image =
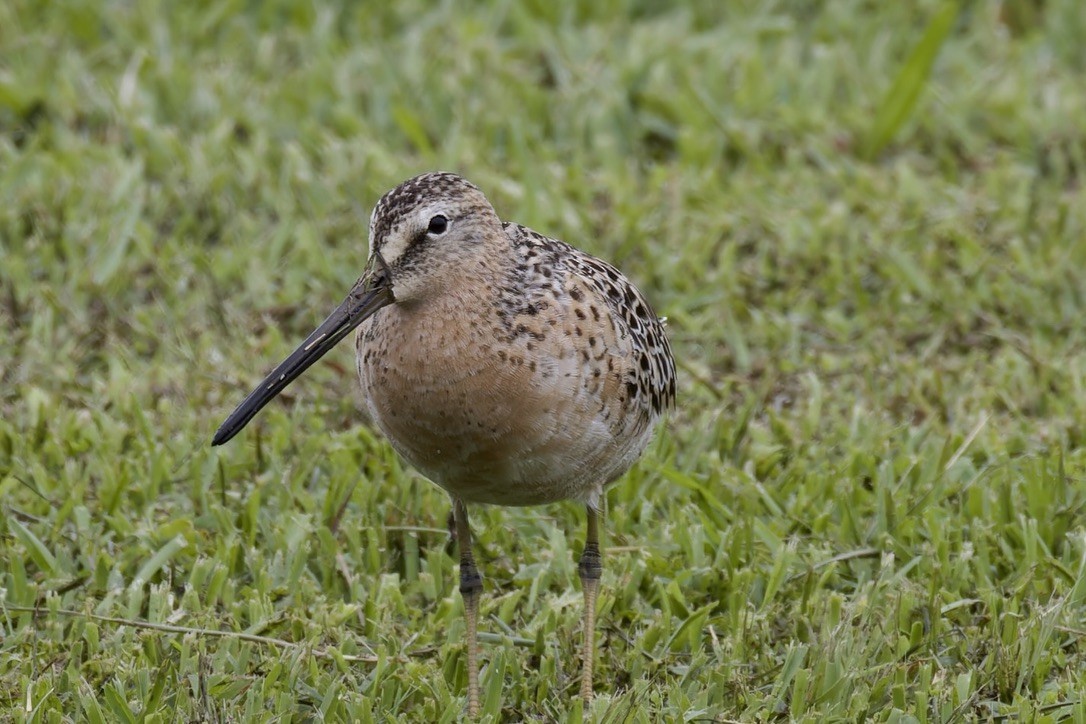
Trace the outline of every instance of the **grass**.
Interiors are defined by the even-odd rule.
[[[484,578],[484,700],[489,719],[576,721],[1086,721],[1086,284],[1086,94],[1086,17],[1075,0],[975,3],[768,2],[394,3],[381,8],[315,3],[166,2],[15,3],[0,4],[0,645],[0,718],[20,721],[357,720],[455,721],[466,685],[455,561],[444,530],[448,501],[360,421],[349,344],[312,370],[233,444],[212,450],[208,440],[220,419],[339,299],[363,266],[367,212],[382,192],[423,169],[457,169],[483,187],[502,214],[617,262],[666,315],[681,371],[680,406],[640,464],[610,491],[596,699],[587,712],[576,703],[580,602],[574,559],[584,532],[576,505],[473,511]]]

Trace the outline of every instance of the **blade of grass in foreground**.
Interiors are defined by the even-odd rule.
[[[959,7],[957,2],[947,2],[938,11],[929,23],[922,38],[911,53],[880,104],[875,118],[864,145],[864,156],[871,160],[880,153],[893,138],[914,110],[921,92],[929,77],[936,58],[958,16]]]

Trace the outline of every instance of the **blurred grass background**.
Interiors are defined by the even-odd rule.
[[[228,447],[211,450],[210,434],[239,399],[335,305],[363,267],[368,212],[382,192],[422,170],[455,169],[482,186],[502,216],[570,242],[621,266],[666,316],[681,372],[680,406],[641,463],[610,491],[596,700],[586,712],[576,702],[581,601],[574,560],[584,533],[578,506],[473,511],[484,580],[484,695],[490,719],[580,721],[860,720],[942,722],[975,719],[1086,722],[1086,556],[1084,475],[1086,264],[1086,16],[1077,0],[941,2],[444,2],[350,3],[120,0],[96,3],[12,1],[0,6],[0,719],[23,721],[456,720],[463,707],[462,624],[443,493],[403,465],[360,419],[350,344],[330,355]]]

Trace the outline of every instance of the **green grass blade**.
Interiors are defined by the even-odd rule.
[[[56,559],[45,544],[30,530],[12,516],[8,521],[10,528],[25,547],[32,561],[45,573],[50,575],[54,572],[56,565]]]
[[[879,105],[875,118],[868,133],[864,148],[864,157],[874,159],[891,141],[914,111],[940,50],[950,33],[958,16],[959,7],[957,2],[948,2],[941,6],[929,23],[921,39],[912,51]]]
[[[131,588],[138,588],[148,581],[154,574],[165,566],[176,554],[185,549],[188,544],[184,536],[177,535],[156,551],[154,555],[149,558],[139,570],[131,584]]]

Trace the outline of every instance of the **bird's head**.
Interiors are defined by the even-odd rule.
[[[384,195],[375,207],[371,216],[369,231],[370,245],[369,270],[383,276],[395,303],[412,303],[440,293],[448,280],[471,271],[470,266],[486,257],[482,241],[493,237],[501,224],[491,204],[477,187],[462,177],[451,173],[438,172],[421,175],[406,181]]]

